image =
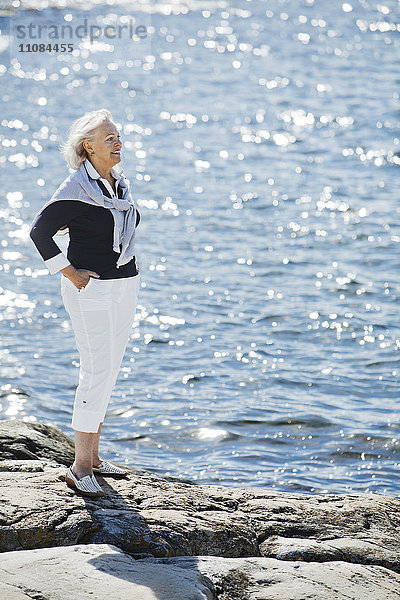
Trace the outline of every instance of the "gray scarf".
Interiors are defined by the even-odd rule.
[[[135,245],[136,209],[130,191],[129,180],[124,177],[122,168],[118,165],[113,166],[111,173],[117,175],[122,175],[119,184],[124,192],[122,198],[110,198],[104,195],[96,181],[90,178],[83,162],[78,170],[68,176],[60,185],[49,201],[41,210],[54,202],[64,200],[75,200],[110,209],[114,219],[113,250],[120,254],[116,266],[119,267],[129,262],[135,254]],[[68,233],[68,228],[66,225],[56,233],[63,234]]]

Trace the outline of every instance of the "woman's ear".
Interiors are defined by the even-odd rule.
[[[83,147],[87,154],[89,155],[92,151],[90,147],[89,147],[87,142],[82,142]]]

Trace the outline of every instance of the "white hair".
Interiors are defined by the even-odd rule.
[[[112,114],[105,108],[85,113],[83,116],[74,121],[68,132],[68,138],[66,143],[61,145],[60,149],[70,167],[75,170],[79,169],[81,165],[88,156],[87,152],[83,146],[83,141],[90,141],[95,137],[97,128],[106,120],[112,121]]]

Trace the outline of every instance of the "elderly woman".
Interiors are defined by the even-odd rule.
[[[76,391],[71,425],[75,431],[75,460],[66,473],[66,483],[77,492],[89,497],[99,497],[105,495],[94,473],[104,476],[125,476],[127,472],[99,457],[99,441],[102,424],[125,350],[135,316],[140,278],[134,255],[135,229],[141,219],[130,194],[129,182],[124,176],[120,165],[122,144],[118,130],[108,110],[103,109],[86,113],[71,125],[67,143],[61,148],[68,164],[75,172],[66,178],[35,218],[30,234],[51,275],[61,271],[61,293],[65,307],[70,316],[80,357],[79,384]],[[66,257],[53,239],[54,234],[69,231],[69,245]]]

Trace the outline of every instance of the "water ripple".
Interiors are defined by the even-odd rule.
[[[327,3],[318,7],[308,0],[260,3],[172,2],[91,1],[31,0],[13,6],[9,27],[45,24],[80,26],[86,17],[92,25],[144,24],[148,35],[141,43],[128,39],[74,39],[73,53],[20,52],[11,31],[5,31],[0,46],[0,77],[3,82],[0,166],[4,182],[0,198],[0,328],[0,418],[51,421],[71,435],[70,420],[79,364],[70,323],[60,298],[58,276],[50,278],[27,235],[35,213],[68,173],[57,150],[73,120],[86,108],[98,108],[101,96],[122,128],[123,164],[142,215],[136,247],[143,280],[136,321],[103,429],[104,451],[112,458],[172,475],[207,483],[259,486],[303,492],[376,492],[398,494],[399,446],[398,380],[400,359],[398,248],[400,240],[397,174],[400,165],[397,79],[398,33],[393,2],[380,5]]]

